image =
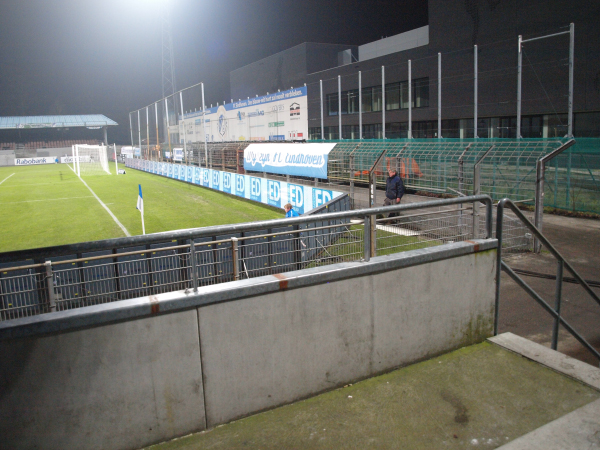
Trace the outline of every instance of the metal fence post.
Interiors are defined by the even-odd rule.
[[[545,165],[545,161],[538,160],[536,163],[536,175],[535,198],[534,226],[539,230],[542,231],[544,196],[544,187]],[[541,244],[536,236],[534,236],[534,252],[538,254],[541,250]]]
[[[231,238],[232,246],[232,258],[233,272],[234,280],[239,280],[239,255],[238,242],[238,238],[234,237]]]
[[[192,284],[194,292],[197,292],[198,288],[198,279],[197,266],[194,240],[192,239],[190,243],[190,257],[192,276]]]
[[[366,262],[370,261],[371,251],[371,216],[365,216],[364,221],[363,239],[364,245],[364,261]]]
[[[56,297],[54,287],[54,280],[52,268],[52,262],[47,260],[44,264],[46,271],[46,287],[47,287],[50,310],[52,312],[56,311]]]
[[[563,270],[564,266],[564,260],[557,260],[557,276],[556,281],[555,304],[555,309],[557,316],[554,323],[552,337],[551,347],[553,350],[557,350],[558,336],[560,320],[561,303],[562,293]]]
[[[472,206],[473,223],[472,228],[473,226],[473,238],[478,240],[479,236],[479,202],[474,202]],[[477,163],[474,168],[473,195],[480,195],[480,167]]]
[[[371,216],[370,225],[370,255],[373,256],[377,256],[376,245],[376,216]]]
[[[350,175],[350,195],[352,206],[353,208],[355,204],[354,197],[354,155],[350,155],[349,159]]]

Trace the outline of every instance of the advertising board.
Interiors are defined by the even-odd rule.
[[[204,127],[202,111],[186,113],[183,117],[179,116],[179,134],[181,144],[185,136],[186,142],[203,142],[205,131],[207,142],[240,141],[251,140],[255,141],[280,140],[303,140],[308,139],[307,87],[296,88],[259,97],[245,99],[235,102],[208,108],[204,117]]]
[[[291,183],[248,175],[236,174],[228,172],[180,164],[160,163],[162,168],[158,173],[170,178],[177,179],[241,197],[272,206],[281,208],[287,203],[291,203],[295,211],[301,214],[322,205],[343,194],[342,192]],[[126,162],[126,167],[152,172],[151,165],[147,165],[144,160],[128,158]]]

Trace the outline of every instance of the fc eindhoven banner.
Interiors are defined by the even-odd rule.
[[[291,203],[295,211],[302,214],[322,205],[343,194],[341,192],[301,185],[263,178],[192,166],[150,161],[131,158],[126,158],[126,166],[129,167],[206,187],[276,207],[281,208],[287,203]]]
[[[313,178],[327,179],[327,172],[328,154],[335,147],[336,143],[308,143],[304,144],[282,143],[249,144],[244,151],[244,170],[263,172],[285,175],[303,176]]]

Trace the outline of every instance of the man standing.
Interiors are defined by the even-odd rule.
[[[400,204],[403,195],[405,190],[402,180],[394,169],[389,169],[388,173],[389,175],[386,181],[386,197],[384,201],[384,206],[388,206],[396,204]],[[394,217],[398,215],[397,213],[390,213],[389,218]]]

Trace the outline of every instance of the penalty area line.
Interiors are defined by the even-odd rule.
[[[14,175],[16,173],[13,173],[0,182],[0,185],[6,181],[8,179]]]
[[[128,231],[120,222],[116,217],[110,210],[101,200],[82,178],[79,179],[83,182],[83,183],[89,190],[92,194],[98,201],[101,205],[109,214],[113,219],[115,222],[121,229],[127,237],[130,237],[131,235]]]

